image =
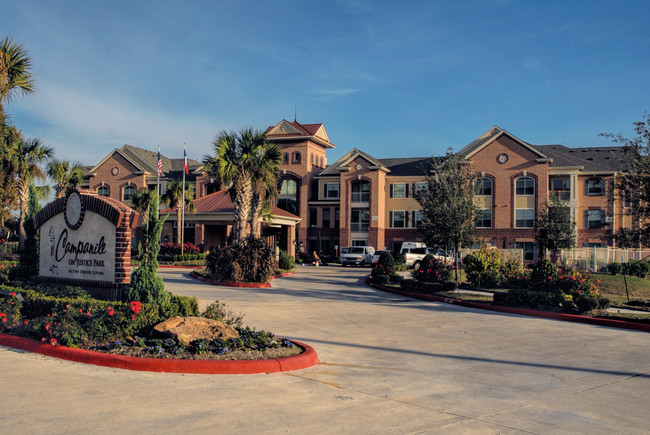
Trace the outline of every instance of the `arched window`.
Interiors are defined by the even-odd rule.
[[[492,179],[485,177],[481,177],[476,179],[476,195],[485,196],[492,196]]]
[[[323,161],[323,157],[320,157],[320,167],[324,167]]]
[[[289,163],[289,154],[285,152],[283,155],[283,163],[285,164]]]
[[[301,153],[299,152],[295,152],[294,155],[294,163],[300,163],[301,161]]]
[[[136,194],[136,190],[135,186],[125,186],[123,190],[123,194],[122,201],[125,202],[129,201],[132,195]]]
[[[297,195],[297,181],[290,179],[285,179],[280,181],[278,186],[279,194],[278,200],[277,207],[284,210],[296,215],[298,214]]]
[[[535,195],[535,180],[530,177],[521,177],[516,180],[516,195]]]
[[[314,157],[313,152],[310,156],[310,162],[313,166],[314,162]]]
[[[97,192],[99,196],[110,196],[110,188],[107,186],[101,186],[97,188]]]

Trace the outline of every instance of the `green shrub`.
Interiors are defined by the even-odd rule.
[[[458,282],[454,281],[448,281],[442,283],[442,287],[443,287],[442,291],[447,291],[451,292],[452,291],[456,291],[458,288]]]
[[[545,292],[552,291],[556,286],[558,271],[557,265],[547,260],[542,260],[535,265],[531,273],[530,282],[531,290],[536,291]]]
[[[454,267],[444,262],[444,261],[434,257],[430,253],[421,260],[420,267],[412,271],[413,278],[422,282],[437,282],[437,283],[449,281],[451,277],[451,272]]]
[[[279,264],[279,268],[285,270],[290,270],[294,268],[295,267],[294,258],[287,253],[286,251],[282,250],[280,251]]]
[[[622,264],[617,262],[612,262],[614,263],[609,263],[607,266],[608,273],[612,275],[621,275],[623,271],[623,266]]]
[[[628,275],[635,276],[641,278],[645,278],[650,272],[650,262],[643,260],[645,261],[629,261],[627,267],[627,271]]]
[[[211,278],[217,282],[227,281],[234,282],[244,282],[263,283],[268,282],[274,271],[274,251],[263,240],[257,239],[252,235],[245,239],[238,245],[225,247],[221,249],[212,249],[206,258],[206,268]]]
[[[496,287],[502,278],[501,263],[501,255],[498,250],[481,246],[479,250],[467,255],[463,261],[465,272],[468,280],[471,285],[477,287],[489,288]]]
[[[533,308],[553,309],[559,307],[561,299],[555,292],[531,291],[523,289],[511,289],[506,293],[495,293],[493,296],[494,303],[499,305],[522,306]]]
[[[388,280],[392,283],[400,283],[404,278],[403,276],[396,273],[393,274],[389,276],[390,279]]]
[[[501,280],[509,280],[517,277],[522,274],[522,266],[520,258],[513,254],[501,259]]]
[[[611,305],[611,303],[609,299],[605,297],[597,296],[598,302],[598,308],[601,309],[606,309],[610,307]]]
[[[234,327],[241,328],[244,316],[241,314],[235,314],[232,310],[228,308],[226,304],[217,300],[208,306],[205,311],[201,312],[201,316],[204,317],[222,321]]]
[[[385,284],[389,283],[390,280],[390,276],[385,274],[375,274],[372,278],[373,282],[375,282],[377,284]]]
[[[377,275],[391,275],[395,273],[396,269],[396,265],[395,260],[392,254],[387,252],[382,252],[377,262],[373,267],[371,274],[373,277]]]
[[[573,300],[579,312],[586,312],[591,311],[599,307],[599,302],[597,297],[589,295],[580,295]]]
[[[400,282],[400,287],[405,290],[408,291],[416,291],[418,288],[418,281],[411,279],[405,279]]]
[[[14,291],[6,290],[7,294],[0,294],[0,332],[4,332],[6,330],[16,326],[19,324],[21,317],[21,313],[22,303],[16,296],[17,293]]]

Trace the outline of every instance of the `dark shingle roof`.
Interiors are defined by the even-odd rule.
[[[585,171],[618,171],[624,169],[627,160],[622,147],[599,147],[571,148],[561,145],[534,145],[532,146],[552,159],[551,167],[564,167],[579,166],[583,167]]]
[[[394,158],[378,159],[386,168],[390,170],[389,176],[420,176],[427,175],[434,161],[434,157],[416,157],[412,158]]]

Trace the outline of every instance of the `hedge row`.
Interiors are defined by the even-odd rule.
[[[436,293],[450,291],[454,291],[458,289],[458,283],[454,281],[448,281],[440,283],[438,282],[427,282],[407,279],[401,281],[400,284],[401,288],[408,291],[418,292],[431,294]]]

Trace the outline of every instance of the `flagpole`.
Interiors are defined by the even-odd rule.
[[[184,243],[184,225],[185,203],[185,177],[187,168],[186,145],[184,142],[184,165],[183,174],[182,197],[182,214],[181,225],[182,223],[181,230],[181,255],[183,255],[184,251],[183,247]]]
[[[160,146],[159,144],[158,146],[158,150],[157,169],[157,202],[156,200],[157,214],[157,215],[159,219],[160,205],[160,183],[161,167]]]

